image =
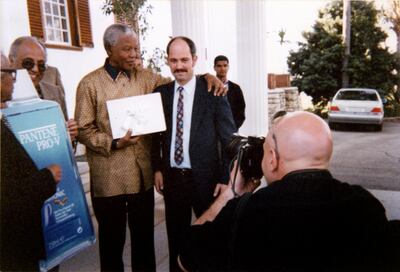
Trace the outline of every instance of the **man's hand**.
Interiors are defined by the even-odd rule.
[[[62,177],[62,170],[60,166],[56,164],[53,164],[46,167],[51,173],[56,183],[59,183]]]
[[[235,160],[233,168],[230,174],[230,186],[235,186],[231,188],[233,189],[236,194],[240,196],[247,192],[253,192],[260,184],[260,180],[253,180],[245,181],[245,180],[241,173],[240,168],[238,170],[235,179],[236,168],[240,166],[237,165],[237,160]]]
[[[218,192],[218,196],[209,208],[197,219],[195,221],[192,225],[199,225],[203,224],[208,221],[212,222],[229,200],[233,199],[234,197],[233,191],[231,189],[230,184],[228,185],[222,184],[218,184],[215,191],[216,193],[218,187],[219,191]]]
[[[164,188],[163,181],[163,176],[161,172],[162,171],[158,171],[154,173],[154,180],[156,191],[162,195],[163,195],[163,186]]]
[[[217,96],[224,96],[226,95],[228,90],[224,85],[222,81],[221,81],[216,77],[208,73],[204,75],[204,77],[207,82],[207,89],[209,93],[212,89],[214,86],[214,95]]]
[[[74,141],[78,134],[78,123],[73,119],[69,119],[67,122],[67,129],[69,133],[72,142],[73,141]]]
[[[215,188],[213,196],[216,197],[226,189],[228,188],[226,187],[230,187],[228,185],[221,183],[217,183],[216,187]]]
[[[140,138],[139,136],[134,137],[130,136],[132,135],[132,131],[130,128],[125,135],[125,136],[119,139],[116,144],[116,148],[119,149],[126,147],[130,145],[135,145],[133,144],[137,143]]]

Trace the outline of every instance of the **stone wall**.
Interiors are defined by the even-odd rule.
[[[268,108],[269,124],[274,113],[280,110],[284,110],[290,112],[294,111],[301,110],[301,106],[299,94],[297,87],[286,87],[282,88],[278,88],[268,91]]]

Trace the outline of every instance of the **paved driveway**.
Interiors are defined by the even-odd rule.
[[[371,129],[358,126],[343,127],[339,130],[333,131],[334,146],[334,150],[331,167],[332,174],[340,180],[355,184],[359,184],[369,189],[400,191],[400,122],[385,122],[383,128],[382,132],[375,132]]]

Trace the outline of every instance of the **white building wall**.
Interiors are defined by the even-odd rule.
[[[8,49],[12,42],[16,37],[30,35],[28,11],[27,7],[26,0],[0,0],[0,49],[8,56]]]
[[[196,45],[197,53],[197,60],[195,69],[195,73],[205,73],[207,65],[207,47],[209,43],[208,38],[207,20],[206,7],[206,1],[190,0],[183,1],[181,0],[171,0],[172,28],[172,33],[174,37],[179,36],[186,36],[193,40]]]
[[[144,60],[147,61],[151,56],[154,49],[157,48],[166,51],[166,47],[169,41],[172,36],[172,23],[171,8],[170,1],[164,0],[148,0],[148,2],[152,7],[151,14],[147,15],[146,19],[148,23],[149,28],[146,35],[145,40],[141,40],[141,49],[147,52],[144,56]],[[172,77],[170,70],[165,61],[164,64],[161,68],[161,74],[164,76]],[[146,63],[143,64],[147,65]]]
[[[239,74],[239,78],[243,83],[244,95],[246,103],[246,119],[243,125],[240,129],[240,132],[246,135],[265,135],[267,131],[268,116],[267,79],[266,37],[266,8],[264,0],[254,0],[250,1],[242,0],[236,0],[237,14],[237,33],[238,41],[237,45],[238,55],[238,64],[242,70]]]
[[[81,51],[48,48],[48,64],[57,67],[61,74],[66,93],[66,100],[69,117],[74,117],[75,99],[75,95],[77,86],[82,77],[99,66],[103,65],[107,54],[103,48],[102,36],[107,26],[115,22],[112,15],[108,16],[104,15],[101,9],[104,1],[94,0],[89,1],[91,19],[92,35],[94,46],[93,48],[85,48]],[[30,35],[29,19],[26,0],[0,0],[0,45],[3,52],[8,55],[9,48],[14,39],[20,36]]]

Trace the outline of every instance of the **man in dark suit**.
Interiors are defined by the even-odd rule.
[[[239,129],[242,125],[245,120],[245,102],[244,98],[243,93],[239,85],[231,81],[227,80],[227,76],[229,69],[229,60],[226,56],[220,55],[214,59],[214,70],[216,71],[216,75],[225,85],[228,89],[227,97],[231,108],[236,127]]]
[[[236,130],[231,112],[226,97],[219,97],[207,92],[207,85],[204,79],[195,77],[193,71],[197,59],[195,44],[189,39],[185,37],[176,37],[171,40],[167,47],[168,63],[176,81],[157,87],[154,92],[161,93],[167,128],[165,132],[153,136],[152,159],[155,176],[155,185],[158,192],[164,195],[167,231],[169,244],[170,271],[178,271],[177,258],[177,252],[180,242],[180,235],[191,226],[192,207],[196,216],[201,215],[213,201],[213,196],[217,195],[223,186],[228,180],[228,170],[222,166],[228,164],[221,162],[217,145],[220,141],[223,149],[229,142],[232,135]]]

